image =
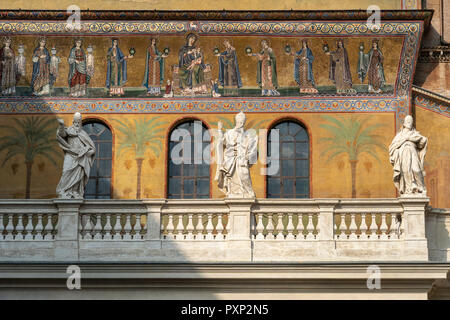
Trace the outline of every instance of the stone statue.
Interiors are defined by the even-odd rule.
[[[413,119],[411,115],[406,116],[401,130],[394,138],[389,148],[390,161],[394,170],[393,181],[401,196],[412,195],[417,195],[426,196],[426,190],[424,180],[425,173],[424,168],[424,159],[427,148],[427,138],[421,135],[413,126]]]
[[[56,191],[60,198],[74,198],[78,199],[83,198],[85,187],[88,181],[91,166],[93,165],[96,150],[94,143],[86,132],[82,128],[82,115],[78,112],[74,114],[73,125],[65,128],[63,119],[58,119],[60,126],[57,132],[57,140],[64,153],[64,157],[63,172]]]
[[[228,198],[254,198],[255,194],[252,185],[249,168],[256,162],[257,156],[257,146],[258,138],[254,131],[245,131],[244,126],[246,118],[244,113],[241,112],[235,116],[235,128],[227,130],[225,134],[222,131],[222,124],[219,120],[218,127],[218,135],[216,145],[216,150],[217,168],[215,180],[218,181],[218,186],[221,191],[225,193]]]

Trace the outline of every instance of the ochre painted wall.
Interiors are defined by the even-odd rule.
[[[362,198],[395,197],[395,190],[391,181],[392,170],[388,157],[387,148],[395,133],[394,117],[392,113],[371,114],[367,113],[285,113],[281,114],[265,113],[247,113],[247,123],[260,123],[257,129],[268,129],[274,121],[282,119],[294,119],[303,123],[309,132],[311,144],[311,197],[317,198],[332,197],[347,198],[352,196],[351,167],[348,154],[344,153],[328,162],[328,157],[332,152],[324,153],[331,144],[324,142],[322,138],[334,136],[322,125],[331,123],[326,117],[332,117],[345,124],[364,122],[364,128],[374,126],[370,136],[379,143],[382,147],[372,146],[377,158],[371,155],[363,153],[358,157],[356,167],[356,196]],[[127,114],[105,114],[97,115],[89,114],[84,117],[98,118],[112,127],[114,139],[113,154],[113,198],[136,198],[136,175],[137,169],[134,152],[124,151],[118,158],[118,152],[121,134],[117,120],[133,123],[135,119],[149,119],[156,115],[144,114],[139,115]],[[151,151],[146,153],[142,169],[142,198],[165,198],[166,183],[167,139],[170,128],[181,119],[191,116],[190,114],[168,114],[160,116],[157,121],[161,123],[159,127],[164,129],[159,140],[163,151],[158,155]],[[56,143],[54,147],[58,154],[56,167],[46,158],[37,157],[32,168],[31,185],[31,198],[50,198],[56,196],[55,191],[62,169],[62,153]],[[26,173],[23,155],[18,155],[7,162],[0,169],[0,198],[24,198]],[[258,161],[251,169],[252,180],[257,197],[265,197],[265,176],[261,175],[262,161]],[[203,121],[209,128],[215,128],[220,117],[230,119],[234,124],[234,114],[200,114],[191,115]],[[30,116],[7,115],[0,117],[0,125],[15,125],[12,117],[20,121]],[[211,165],[211,197],[224,197],[213,180],[216,167]],[[55,118],[59,116],[65,120],[66,126],[72,123],[72,114],[36,116],[37,117]],[[0,138],[14,133],[1,127]],[[0,154],[1,162],[5,159],[6,151]]]
[[[419,132],[428,138],[428,146],[427,153],[425,158],[426,184],[428,191],[428,195],[430,198],[430,203],[433,207],[444,208],[450,208],[450,146],[448,140],[450,136],[450,118],[426,109],[417,106],[415,111],[416,119],[416,127]]]
[[[346,0],[340,1],[318,0],[286,0],[282,1],[264,0],[248,0],[244,1],[240,0],[211,1],[195,0],[188,1],[176,0],[104,0],[98,1],[80,0],[76,1],[68,0],[53,1],[37,0],[12,0],[2,3],[2,9],[30,9],[34,10],[41,9],[64,9],[71,5],[75,4],[82,9],[99,10],[207,10],[288,10],[292,9],[297,10],[335,10],[358,9],[365,9],[371,5],[377,5],[382,9],[402,9],[402,3],[405,0]],[[419,1],[415,0],[410,0],[411,3],[417,7]]]

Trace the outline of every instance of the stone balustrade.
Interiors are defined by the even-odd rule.
[[[223,262],[382,261],[449,261],[449,242],[450,216],[448,211],[427,210],[428,198],[401,198],[395,199],[223,199],[188,200],[149,199],[140,200],[0,200],[0,261],[70,261]]]

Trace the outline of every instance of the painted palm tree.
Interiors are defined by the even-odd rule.
[[[1,137],[0,152],[6,151],[6,154],[1,165],[2,167],[10,160],[18,156],[23,156],[26,169],[25,198],[30,199],[30,193],[32,170],[33,165],[37,156],[40,156],[50,161],[53,165],[57,166],[54,156],[58,157],[62,156],[57,147],[56,141],[57,121],[53,118],[37,117],[33,116],[31,117],[26,117],[22,120],[13,118],[15,125],[0,125],[0,129],[8,131],[8,135]]]
[[[166,129],[159,127],[167,123],[159,121],[160,117],[154,117],[150,119],[144,118],[134,119],[132,122],[125,119],[123,121],[116,119],[114,120],[120,125],[116,128],[123,134],[119,136],[118,158],[123,151],[133,152],[137,168],[136,198],[140,200],[141,194],[141,183],[142,165],[147,151],[151,150],[157,158],[162,150],[162,144],[163,134],[158,134]]]
[[[358,157],[363,153],[365,153],[380,161],[375,151],[376,147],[386,151],[385,145],[381,142],[383,137],[372,133],[376,129],[385,125],[378,123],[379,124],[366,125],[371,118],[370,116],[365,116],[362,120],[356,116],[352,116],[347,118],[327,116],[322,116],[328,123],[321,124],[320,127],[325,129],[331,133],[331,136],[322,138],[319,140],[329,145],[321,152],[321,156],[328,154],[327,162],[342,154],[347,154],[349,161],[351,170],[352,192],[352,198],[356,198],[356,169],[358,161]]]

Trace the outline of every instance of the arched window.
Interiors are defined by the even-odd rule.
[[[304,127],[293,121],[284,121],[275,125],[269,132],[267,151],[268,157],[267,198],[308,198],[310,193],[309,186],[310,157],[309,146],[309,139],[308,134]]]
[[[96,152],[93,165],[90,171],[90,176],[85,191],[85,199],[110,199],[111,197],[112,146],[112,134],[109,128],[101,122],[97,120],[88,120],[83,123],[83,129],[87,132],[94,143],[96,148]]]
[[[209,198],[210,194],[210,150],[211,138],[207,128],[201,121],[196,120],[181,123],[172,130],[169,137],[168,174],[168,185],[167,194],[168,198],[190,199],[195,198]]]

